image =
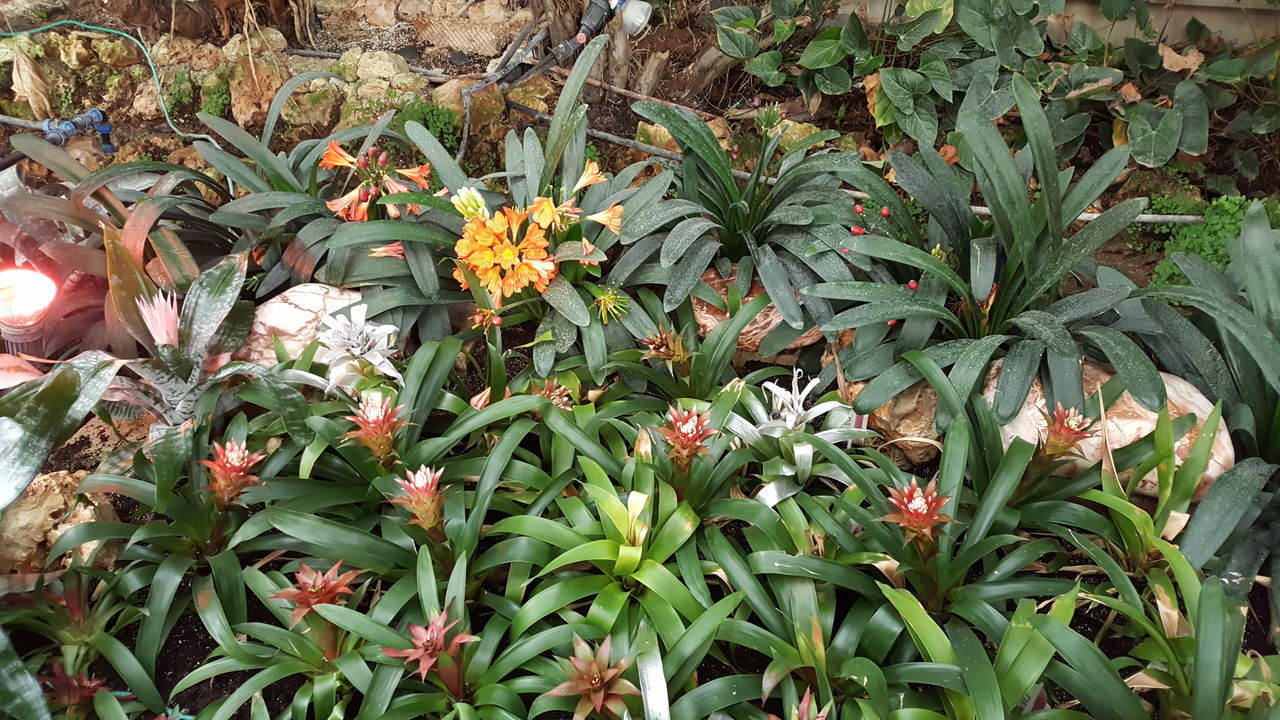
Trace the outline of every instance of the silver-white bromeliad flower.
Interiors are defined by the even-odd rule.
[[[397,330],[396,326],[371,323],[366,320],[367,305],[361,304],[350,308],[348,315],[329,315],[322,322],[323,329],[318,338],[320,345],[315,357],[315,361],[329,365],[327,392],[338,386],[349,387],[351,382],[363,375],[362,371],[370,367],[387,376],[399,380],[403,379],[390,361],[390,357],[396,352],[395,341]]]
[[[737,393],[750,418],[731,412],[725,423],[726,430],[736,436],[741,444],[752,448],[763,460],[761,479],[766,482],[755,496],[757,500],[770,506],[802,490],[812,477],[821,477],[846,486],[850,481],[836,466],[816,461],[814,447],[796,435],[806,432],[831,443],[846,442],[875,436],[865,428],[865,422],[844,403],[833,400],[806,407],[807,398],[821,382],[815,378],[802,385],[803,373],[797,369],[793,373],[790,389],[773,382],[762,383],[761,387],[769,396],[770,404],[768,408],[753,394],[745,391],[740,384],[727,386],[725,391]],[[810,425],[826,426],[815,432]]]

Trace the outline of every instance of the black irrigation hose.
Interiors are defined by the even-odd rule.
[[[588,136],[669,160],[678,161],[682,160],[682,154],[588,127],[586,132]],[[1147,224],[1202,224],[1204,220],[1203,216],[1158,214],[1139,214],[1133,222]],[[508,99],[506,106],[543,122],[551,122],[551,116]],[[977,215],[990,216],[993,212],[986,206],[970,206],[970,210]],[[1076,217],[1075,220],[1092,221],[1098,218],[1102,213],[1085,212]],[[870,199],[869,195],[860,191],[845,189],[844,192],[856,199]],[[746,180],[752,176],[744,171],[732,170],[734,177]],[[777,178],[768,177],[764,180],[771,184],[777,183]]]

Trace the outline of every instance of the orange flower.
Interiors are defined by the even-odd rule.
[[[544,292],[557,271],[555,260],[547,251],[548,243],[543,228],[535,223],[526,224],[529,212],[506,207],[489,219],[468,221],[464,227],[463,236],[455,246],[459,261],[465,264],[479,279],[495,300],[495,306],[500,307],[503,297],[509,297],[532,284],[539,292]],[[459,268],[453,275],[465,289],[465,278]],[[521,233],[523,227],[523,237],[517,240]]]
[[[252,467],[267,457],[263,454],[248,451],[244,442],[232,440],[223,445],[214,442],[214,459],[200,461],[209,471],[209,479],[206,488],[214,492],[216,505],[223,510],[230,505],[250,486],[262,484],[258,477],[249,473]]]
[[[582,240],[582,257],[578,262],[583,266],[598,266],[600,261],[589,259],[589,257],[597,250],[596,246],[584,238]]]
[[[620,235],[621,217],[624,209],[622,205],[614,205],[605,210],[586,217],[587,219],[602,225],[606,227],[609,231],[616,235]]]
[[[327,168],[335,168],[339,167],[356,168],[357,164],[356,158],[347,152],[335,141],[330,141],[327,149],[324,153],[319,163],[320,167]]]
[[[543,228],[561,231],[565,229],[569,221],[576,221],[579,217],[581,212],[578,208],[574,207],[572,198],[559,206],[556,206],[550,198],[538,197],[530,209],[534,222]]]
[[[388,176],[382,177],[382,184],[387,194],[405,193],[410,192],[410,188],[406,185]],[[393,204],[386,205],[389,217],[398,218],[400,214],[399,209]],[[406,205],[409,212],[413,214],[417,214],[421,212],[421,206],[411,203]]]
[[[338,216],[345,220],[362,222],[368,220],[368,212],[370,201],[370,190],[362,186],[352,190],[345,195],[327,202],[326,206]]]
[[[295,581],[293,588],[282,590],[267,599],[283,599],[294,603],[295,607],[290,620],[290,626],[295,625],[314,609],[316,605],[327,604],[339,604],[343,602],[342,595],[355,593],[349,586],[362,571],[353,569],[338,575],[342,563],[341,559],[327,571],[322,573],[309,567],[305,563],[300,565],[299,571],[294,575]]]
[[[598,164],[594,161],[587,161],[583,172],[570,194],[575,194],[583,188],[600,183],[606,182],[606,178],[601,174]]]
[[[429,182],[431,174],[431,168],[430,164],[424,162],[422,165],[414,168],[401,169],[397,169],[396,172],[401,175],[412,180],[423,190],[429,189]]]
[[[369,253],[369,257],[384,258],[393,258],[404,259],[405,255],[403,245],[401,241],[397,241],[386,245],[378,247]]]

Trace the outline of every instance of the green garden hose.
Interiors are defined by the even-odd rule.
[[[211,136],[205,134],[191,133],[184,132],[175,125],[170,115],[159,73],[147,48],[139,39],[125,32],[109,28],[91,25],[77,21],[63,20],[32,29],[15,32],[0,32],[0,38],[9,38],[43,32],[61,26],[72,26],[88,30],[109,33],[125,38],[133,42],[142,52],[152,73],[157,90],[159,101],[166,123],[178,136],[191,139],[201,139],[209,141],[216,146],[220,146],[217,140]]]

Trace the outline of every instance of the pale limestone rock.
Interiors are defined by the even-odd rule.
[[[251,55],[283,52],[287,46],[287,42],[282,33],[277,29],[268,27],[252,33],[247,37],[243,34],[235,34],[222,48],[222,53],[228,61],[235,62]]]
[[[417,73],[411,72],[399,73],[390,79],[390,87],[400,93],[419,93],[426,89],[429,85],[427,78]]]
[[[252,327],[245,342],[233,355],[233,359],[247,361],[269,366],[277,364],[273,340],[278,337],[291,358],[296,358],[318,337],[320,323],[326,316],[358,301],[361,297],[359,291],[342,289],[318,283],[309,283],[293,287],[256,308]]]
[[[282,108],[281,117],[286,124],[293,127],[308,127],[325,134],[333,125],[342,97],[341,92],[323,79],[318,79],[305,85],[292,95]]]
[[[93,50],[101,62],[112,67],[124,67],[145,62],[140,48],[131,40],[114,36],[110,38],[96,39],[92,41]]]
[[[508,46],[518,31],[530,18],[529,8],[513,7],[504,0],[481,0],[477,2],[462,0],[405,0],[401,5],[400,16],[412,22],[419,37],[425,43],[438,47],[447,47],[487,57],[497,57]]]
[[[505,99],[500,89],[492,84],[474,91],[470,96],[470,117],[471,121],[470,132],[480,137],[485,129],[500,119],[505,111]],[[436,87],[432,92],[432,103],[453,110],[461,123],[464,117],[464,108],[461,91],[475,82],[472,80],[454,79]]]
[[[150,54],[157,67],[163,67],[191,62],[199,46],[197,42],[184,36],[164,34],[150,49]]]
[[[765,337],[783,322],[781,314],[773,304],[769,304],[753,319],[746,326],[738,339],[738,350],[745,352],[756,352]],[[695,295],[691,295],[692,309],[700,334],[704,336],[728,318],[728,314]],[[728,283],[736,281],[736,267],[727,282],[713,267],[704,272],[701,278],[722,298],[726,297]],[[810,345],[822,339],[822,332],[816,327],[808,329],[785,349],[796,349]],[[764,292],[762,285],[754,284],[742,299],[744,304]]]
[[[0,520],[0,574],[29,573],[44,568],[51,545],[66,531],[77,525],[94,521],[119,521],[106,497],[96,493],[88,497],[92,504],[79,504],[76,499],[76,492],[81,482],[89,473],[85,470],[72,473],[60,471],[37,476],[18,500],[6,508]],[[98,541],[81,545],[77,552],[80,559],[87,561],[98,547]],[[60,569],[69,565],[69,559],[62,559],[53,568]],[[98,565],[111,566],[105,554],[98,559]]]
[[[1103,433],[1113,450],[1129,445],[1154,430],[1158,414],[1141,407],[1129,393],[1125,392],[1107,409],[1105,426],[1095,425],[1093,435],[1079,443],[1079,457],[1066,464],[1060,472],[1065,475],[1075,475],[1101,461],[1103,454]],[[1203,426],[1203,422],[1213,410],[1213,404],[1189,382],[1166,373],[1160,373],[1167,391],[1169,414],[1172,419],[1192,412],[1198,418],[1192,429],[1174,444],[1179,466],[1189,453]],[[1010,423],[1000,428],[1006,448],[1016,436],[1034,443],[1040,441],[1047,427],[1043,414],[1047,409],[1042,385],[1038,377],[1033,383],[1023,407]],[[1196,498],[1200,497],[1219,476],[1234,465],[1234,451],[1226,424],[1221,422],[1214,438],[1208,465],[1201,478]],[[1085,396],[1095,392],[1114,375],[1110,371],[1086,361],[1083,370]],[[1002,359],[992,363],[982,394],[989,403],[993,401]],[[1150,497],[1158,497],[1156,474],[1153,470],[1139,482],[1135,493]]]
[[[93,60],[93,53],[88,39],[78,34],[66,34],[54,32],[45,36],[44,43],[45,51],[47,55],[60,61],[68,67],[74,70],[83,69]]]
[[[216,46],[209,43],[203,43],[195,49],[190,60],[191,65],[194,70],[201,71],[218,69],[225,61],[225,57],[221,49]]]
[[[407,60],[399,54],[385,51],[372,51],[361,55],[357,65],[356,74],[358,79],[362,80],[381,79],[389,80],[397,75],[410,72]]]
[[[396,15],[398,2],[394,0],[361,0],[361,10],[367,24],[376,27],[389,27],[395,25],[397,21]]]
[[[242,127],[255,126],[265,122],[269,108],[278,90],[288,80],[288,72],[278,58],[268,58],[264,60],[256,60],[246,57],[239,61],[233,71],[229,82],[232,118]]]

